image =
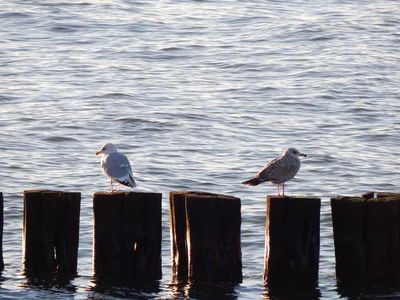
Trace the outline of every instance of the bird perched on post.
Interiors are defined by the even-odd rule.
[[[300,168],[301,164],[299,156],[303,156],[306,157],[307,155],[299,152],[296,148],[289,148],[284,151],[282,155],[272,160],[260,171],[252,178],[241,183],[252,186],[255,186],[263,182],[271,182],[277,186],[278,195],[280,195],[280,186],[282,189],[282,194],[284,197],[284,183],[292,179],[297,173]]]
[[[111,191],[114,192],[113,181],[118,182],[118,183],[129,187],[134,188],[136,185],[132,172],[131,166],[129,161],[127,157],[123,153],[119,152],[115,146],[111,143],[107,143],[102,145],[99,151],[96,152],[96,155],[101,155],[101,159],[100,164],[104,175],[108,177],[110,180]]]

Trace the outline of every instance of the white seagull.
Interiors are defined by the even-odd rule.
[[[100,163],[103,172],[110,180],[111,191],[114,192],[113,181],[117,182],[120,184],[133,188],[136,186],[132,172],[131,166],[127,157],[123,153],[119,152],[115,146],[111,143],[107,143],[102,145],[99,151],[96,152],[96,155],[101,155],[101,159]]]
[[[284,197],[284,183],[292,179],[296,175],[300,168],[301,164],[299,156],[307,157],[307,155],[299,152],[296,148],[289,148],[284,151],[282,155],[272,160],[260,171],[252,178],[241,183],[248,185],[255,186],[263,182],[271,182],[277,186],[278,195],[280,195],[280,187],[282,187],[282,194]]]

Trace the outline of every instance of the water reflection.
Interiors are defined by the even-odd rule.
[[[6,279],[7,278],[3,277],[3,273],[1,272],[0,272],[0,289],[2,286],[2,282],[6,280]]]
[[[265,286],[265,290],[263,296],[263,300],[273,300],[277,299],[282,300],[302,299],[307,300],[319,300],[321,295],[319,289],[315,283],[315,285],[295,283],[289,283],[276,286]]]
[[[169,286],[171,298],[182,298],[205,299],[238,299],[237,291],[235,293],[235,288],[238,284],[231,283],[227,283],[195,282],[172,282]]]
[[[154,297],[160,292],[160,282],[157,280],[135,280],[121,279],[109,276],[98,276],[92,278],[91,282],[93,283],[92,287],[88,288],[89,292],[88,299],[104,299],[104,295],[106,295],[114,297],[125,298],[146,299]]]
[[[362,296],[362,299],[376,299],[385,295],[385,299],[400,299],[400,285],[378,284],[380,285],[368,284],[353,284],[349,285],[349,284],[338,283],[337,288],[338,294],[343,297],[350,299],[360,299]]]
[[[76,293],[77,288],[72,282],[77,276],[76,274],[48,273],[49,274],[38,273],[26,272],[24,273],[26,280],[21,286],[26,287],[37,289],[46,290],[58,290],[61,292],[65,292]]]

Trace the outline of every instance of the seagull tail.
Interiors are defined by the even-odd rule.
[[[132,175],[131,176],[130,174],[128,179],[130,183],[130,187],[133,188],[137,187],[136,186],[136,183]]]
[[[261,183],[261,181],[258,177],[254,177],[250,179],[242,182],[242,184],[253,186],[255,186]]]

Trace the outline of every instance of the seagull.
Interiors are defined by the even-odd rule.
[[[113,187],[113,181],[117,182],[120,184],[133,188],[136,186],[129,161],[127,157],[123,153],[119,152],[115,146],[111,143],[107,143],[102,145],[99,151],[96,152],[96,155],[101,155],[101,159],[100,164],[102,168],[103,174],[110,179],[111,192],[115,191]]]
[[[284,183],[292,179],[296,175],[300,168],[301,164],[299,156],[307,157],[307,155],[299,152],[296,148],[289,148],[284,151],[282,155],[272,160],[260,171],[252,178],[241,183],[252,186],[255,186],[263,182],[271,182],[277,186],[278,195],[280,195],[280,186],[282,190],[282,194],[284,197]]]

